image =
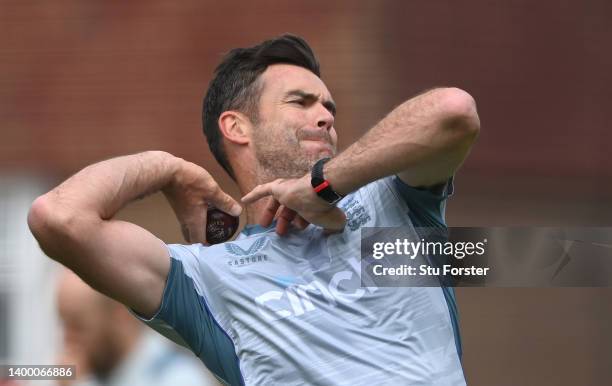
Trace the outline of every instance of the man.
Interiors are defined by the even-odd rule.
[[[250,48],[232,50],[217,69],[205,99],[203,115],[206,135],[212,152],[236,182],[244,196],[247,225],[235,241],[210,246],[204,245],[206,207],[210,205],[237,216],[242,206],[220,189],[210,174],[198,166],[163,152],[149,152],[116,158],[87,167],[33,203],[28,222],[45,253],[72,269],[98,290],[127,305],[155,329],[191,349],[219,379],[233,385],[314,384],[318,385],[465,384],[461,366],[454,296],[449,288],[361,288],[359,274],[360,227],[367,226],[444,226],[443,212],[451,178],[466,156],[480,129],[473,98],[461,89],[449,88],[433,89],[403,103],[346,150],[336,156],[335,105],[329,91],[319,76],[319,65],[307,43],[300,38],[288,34]],[[189,245],[167,245],[137,225],[112,219],[114,214],[130,201],[161,189],[175,211]]]
[[[60,360],[61,364],[77,366],[76,379],[62,380],[59,385],[88,386],[104,385],[111,386],[137,385],[155,386],[172,386],[176,385],[189,386],[219,385],[217,381],[193,358],[180,351],[169,342],[157,334],[143,330],[142,324],[136,319],[120,304],[95,291],[69,270],[65,270],[60,277],[57,293],[57,306],[63,329],[64,345]]]

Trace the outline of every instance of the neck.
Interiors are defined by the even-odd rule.
[[[263,199],[251,204],[246,207],[246,220],[248,225],[258,224],[262,214],[268,202],[268,199]]]
[[[263,184],[273,181],[279,177],[261,167],[257,162],[253,162],[254,167],[249,169],[243,168],[235,168],[236,181],[242,197],[251,191],[257,186]],[[247,225],[257,224],[268,203],[271,198],[264,198],[253,203],[246,205],[245,209]]]
[[[254,202],[249,204],[245,206],[246,220],[248,225],[256,224],[260,219],[263,212],[265,211],[268,204],[272,198],[271,197],[267,197]],[[257,186],[269,182],[274,181],[275,178],[254,178],[249,181],[239,185],[240,190],[242,197],[248,193],[253,190]]]
[[[275,168],[271,167],[265,167],[254,157],[250,157],[237,164],[242,165],[254,165],[249,168],[234,167],[238,165],[233,165],[233,169],[235,173],[236,181],[242,196],[253,190],[256,186],[271,182],[279,178],[298,178],[303,176],[309,169],[308,167],[302,167],[297,164],[293,165],[285,162],[284,169],[280,167]],[[246,206],[245,210],[247,218],[247,225],[256,224],[270,201],[272,197],[266,197]],[[285,161],[292,162],[290,159]]]

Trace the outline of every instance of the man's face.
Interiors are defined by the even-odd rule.
[[[296,178],[305,175],[319,158],[335,156],[337,144],[337,136],[334,126],[335,105],[327,88],[320,78],[308,70],[294,65],[278,64],[270,66],[261,76],[262,88],[259,103],[258,121],[253,129],[252,138],[259,169],[257,174],[267,179],[274,178]]]

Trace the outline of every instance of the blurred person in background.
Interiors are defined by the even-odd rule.
[[[95,291],[70,270],[63,270],[58,284],[57,297],[58,312],[63,326],[64,347],[58,362],[63,365],[76,365],[76,373],[77,379],[58,382],[61,386],[98,386],[102,385],[115,386],[176,386],[202,386],[219,384],[212,375],[195,359],[158,334],[145,330],[144,326],[121,304]]]
[[[344,151],[336,155],[335,103],[320,76],[319,63],[307,43],[297,36],[285,35],[251,47],[232,50],[217,68],[205,99],[202,119],[211,152],[236,182],[243,196],[247,225],[234,241],[213,245],[205,243],[206,215],[209,204],[236,217],[242,213],[241,205],[223,191],[206,169],[162,151],[153,151],[120,157],[89,166],[34,202],[28,217],[29,226],[46,254],[73,270],[94,288],[132,308],[149,326],[191,349],[216,376],[233,385],[372,385],[389,384],[464,385],[455,297],[451,287],[407,288],[363,287],[360,278],[360,227],[405,226],[417,241],[416,227],[445,227],[444,208],[452,189],[452,179],[479,134],[479,121],[473,97],[458,88],[434,88],[404,102]],[[112,218],[128,202],[162,190],[176,213],[188,245],[167,245],[140,226]]]

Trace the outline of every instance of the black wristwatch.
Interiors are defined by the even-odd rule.
[[[322,158],[316,162],[312,168],[311,173],[311,184],[316,194],[321,198],[332,205],[334,205],[341,200],[343,196],[333,190],[328,180],[325,179],[323,173],[323,167],[326,162],[330,160],[330,158]]]

